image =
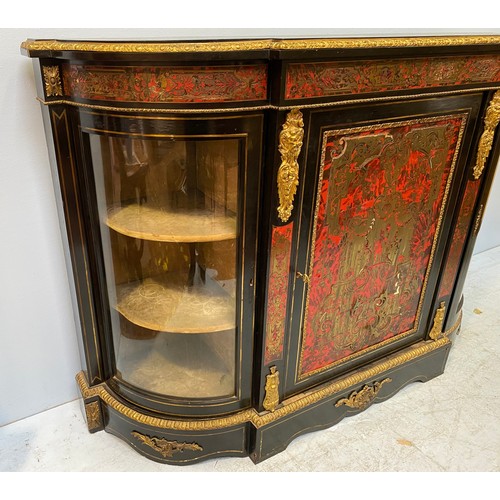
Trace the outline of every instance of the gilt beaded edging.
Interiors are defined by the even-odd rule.
[[[427,47],[500,44],[500,36],[492,35],[472,36],[439,36],[417,37],[380,37],[358,38],[333,38],[325,39],[321,38],[276,40],[272,39],[231,41],[169,42],[101,42],[79,41],[39,40],[25,40],[20,47],[27,52],[34,51],[65,51],[98,52],[151,53],[221,52],[226,52],[250,50],[289,50],[322,49],[391,48]]]
[[[275,110],[290,110],[298,107],[297,104],[280,106],[269,104],[254,106],[237,107],[215,108],[160,108],[154,107],[146,108],[134,107],[112,106],[82,103],[73,101],[66,99],[59,99],[46,101],[38,97],[34,97],[43,105],[49,106],[60,105],[68,105],[85,109],[93,109],[103,111],[112,111],[132,113],[135,112],[144,113],[179,114],[199,114],[222,113],[249,111],[256,111],[272,109]],[[408,94],[392,96],[387,96],[331,101],[320,103],[301,104],[299,109],[318,109],[327,107],[374,102],[387,102],[399,100],[414,99],[425,97],[435,97],[449,95],[469,93],[499,89],[499,85],[474,88],[412,94]]]
[[[260,428],[289,414],[293,413],[321,400],[359,384],[410,361],[430,353],[451,343],[447,336],[459,328],[463,316],[460,314],[454,325],[449,329],[438,340],[422,342],[413,347],[382,362],[361,370],[347,377],[337,380],[318,389],[309,391],[295,397],[289,402],[283,401],[282,405],[271,412],[258,413],[255,409],[250,408],[228,416],[205,419],[177,420],[155,417],[141,413],[127,406],[116,399],[108,390],[104,383],[89,388],[85,373],[80,371],[76,377],[82,396],[85,399],[97,396],[115,411],[136,422],[162,429],[185,431],[195,431],[221,429],[250,422],[256,428]]]

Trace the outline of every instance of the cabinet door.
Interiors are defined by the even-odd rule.
[[[80,116],[88,206],[94,231],[97,265],[102,270],[98,280],[101,284],[103,331],[114,376],[107,382],[122,396],[144,407],[175,413],[202,415],[233,410],[247,405],[250,399],[251,359],[253,336],[255,262],[262,116],[177,118],[118,116],[81,111]]]
[[[289,340],[283,396],[357,367],[385,354],[425,338],[434,313],[433,296],[451,219],[466,165],[466,161],[482,96],[477,94],[465,96],[314,111],[304,116],[307,131],[304,154],[305,170],[301,178],[301,204],[295,222],[296,248],[290,264]]]

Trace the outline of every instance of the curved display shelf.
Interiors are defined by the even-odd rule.
[[[153,330],[174,333],[193,334],[217,332],[236,328],[235,299],[213,280],[207,278],[206,284],[196,284],[190,287],[184,286],[175,286],[169,287],[152,279],[117,286],[117,298],[118,302],[116,308],[126,319],[139,326]]]
[[[109,209],[106,224],[112,229],[127,236],[146,240],[168,242],[206,242],[227,240],[236,238],[237,234],[236,218],[222,215],[216,215],[212,212],[204,210],[176,211],[168,211],[151,206],[134,204],[124,207],[113,207]]]

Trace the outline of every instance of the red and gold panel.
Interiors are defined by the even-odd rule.
[[[293,227],[293,222],[283,226],[274,226],[272,232],[272,240],[270,256],[270,267],[268,287],[268,295],[266,317],[265,351],[264,362],[266,365],[283,357],[283,352],[287,306],[287,302]]]
[[[461,114],[323,132],[322,156],[313,233],[308,289],[300,350],[299,379],[327,369],[334,365],[413,332],[418,328],[423,297],[467,116]]]
[[[201,67],[177,66],[92,66],[80,64],[64,64],[63,69],[63,84],[66,95],[77,98],[111,101],[153,103],[188,103],[266,100],[267,96],[267,68],[266,64],[249,65]]]
[[[285,99],[297,99],[382,92],[409,89],[425,89],[449,86],[500,82],[500,55],[486,55],[484,56],[472,56],[400,59],[390,60],[374,60],[359,62],[330,62],[292,63],[287,67],[285,95]]]
[[[453,234],[452,242],[446,263],[443,273],[439,290],[439,302],[447,300],[451,294],[460,263],[467,235],[469,230],[480,185],[480,181],[476,180],[470,180],[467,184],[462,200],[456,225]]]

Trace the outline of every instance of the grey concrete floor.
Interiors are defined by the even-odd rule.
[[[182,468],[155,463],[140,456],[119,439],[105,432],[89,435],[80,411],[79,402],[75,401],[0,428],[0,471],[53,472],[79,471],[208,472],[253,472],[284,471],[413,472],[500,472],[500,246],[473,257],[464,291],[465,299],[462,331],[455,340],[444,374],[426,383],[412,383],[383,404],[374,405],[358,415],[347,418],[332,428],[304,435],[292,442],[284,452],[255,466],[248,458],[220,458]]]

